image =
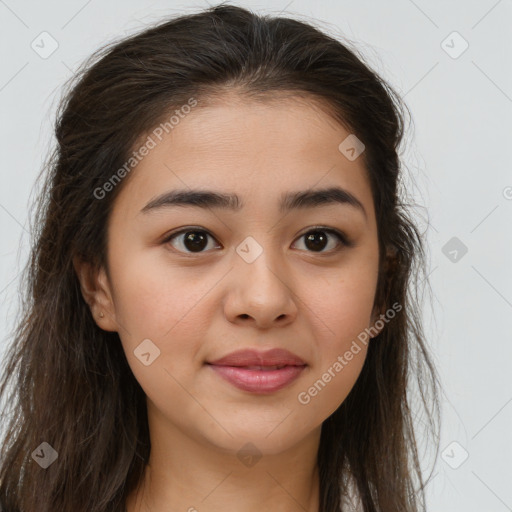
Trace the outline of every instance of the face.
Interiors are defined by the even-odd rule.
[[[118,331],[130,367],[147,396],[149,420],[164,429],[178,431],[202,443],[235,452],[250,441],[263,453],[277,453],[319,432],[322,422],[340,406],[354,385],[366,358],[367,346],[361,343],[350,359],[345,357],[362,331],[372,325],[379,259],[376,221],[370,186],[361,158],[349,159],[337,148],[350,133],[313,104],[290,98],[262,104],[227,96],[204,108],[196,107],[159,141],[134,169],[115,202],[108,226],[108,279],[103,271],[100,277],[104,293],[96,295],[105,316],[96,320],[102,329]],[[296,371],[295,378],[279,388],[242,389],[224,378],[222,372],[208,363],[245,348],[260,351],[285,348],[306,363]],[[217,204],[212,200],[194,205],[165,195],[180,190],[237,195],[238,205]],[[292,204],[293,195],[337,188],[343,193],[326,195]]]

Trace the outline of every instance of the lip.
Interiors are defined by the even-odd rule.
[[[276,348],[265,351],[259,351],[255,349],[248,349],[233,352],[219,359],[213,361],[209,361],[208,364],[220,366],[232,366],[236,367],[247,366],[279,366],[283,365],[292,366],[302,366],[306,364],[300,357],[285,349]]]
[[[214,361],[207,363],[219,376],[241,390],[261,394],[267,394],[275,392],[289,385],[300,375],[307,365],[300,357],[284,349],[273,349],[263,352],[256,350],[243,350],[234,352]],[[283,366],[278,369],[263,369],[260,367],[274,367]]]
[[[224,379],[239,389],[253,393],[264,394],[274,393],[290,384],[301,374],[306,366],[284,366],[283,368],[275,370],[253,370],[242,367],[222,366],[210,365],[211,368]]]

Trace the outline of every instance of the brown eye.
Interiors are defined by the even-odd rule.
[[[312,229],[300,236],[298,240],[304,240],[305,250],[309,252],[324,253],[336,252],[342,248],[352,246],[351,242],[342,233],[330,228],[320,228]],[[221,247],[218,245],[209,246],[209,239],[214,240],[216,239],[207,231],[203,229],[187,228],[171,234],[162,242],[165,244],[171,244],[177,251],[188,254],[208,252],[210,248]]]
[[[304,245],[309,252],[330,252],[335,251],[344,246],[349,246],[348,239],[336,230],[321,228],[315,228],[302,235],[298,238],[304,240]],[[337,238],[337,242],[336,244],[335,238]],[[327,246],[328,250],[324,250]]]
[[[163,243],[169,243],[182,252],[198,253],[206,251],[204,249],[208,246],[208,237],[213,238],[207,231],[199,229],[189,229],[183,230],[173,234],[166,239]],[[176,244],[170,242],[176,240],[178,240]]]

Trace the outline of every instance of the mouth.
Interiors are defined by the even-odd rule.
[[[252,393],[259,394],[269,394],[274,393],[284,388],[297,379],[307,366],[306,364],[300,365],[274,365],[270,366],[256,365],[238,366],[222,365],[207,363],[214,373],[238,389]]]

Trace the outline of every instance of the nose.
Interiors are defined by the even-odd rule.
[[[225,315],[230,322],[238,324],[253,324],[256,328],[265,329],[278,326],[283,327],[294,321],[297,315],[297,297],[294,291],[294,287],[288,272],[286,272],[284,264],[269,256],[270,251],[264,250],[255,260],[249,263],[235,252],[234,270],[230,273],[231,279],[227,296],[224,305]]]

